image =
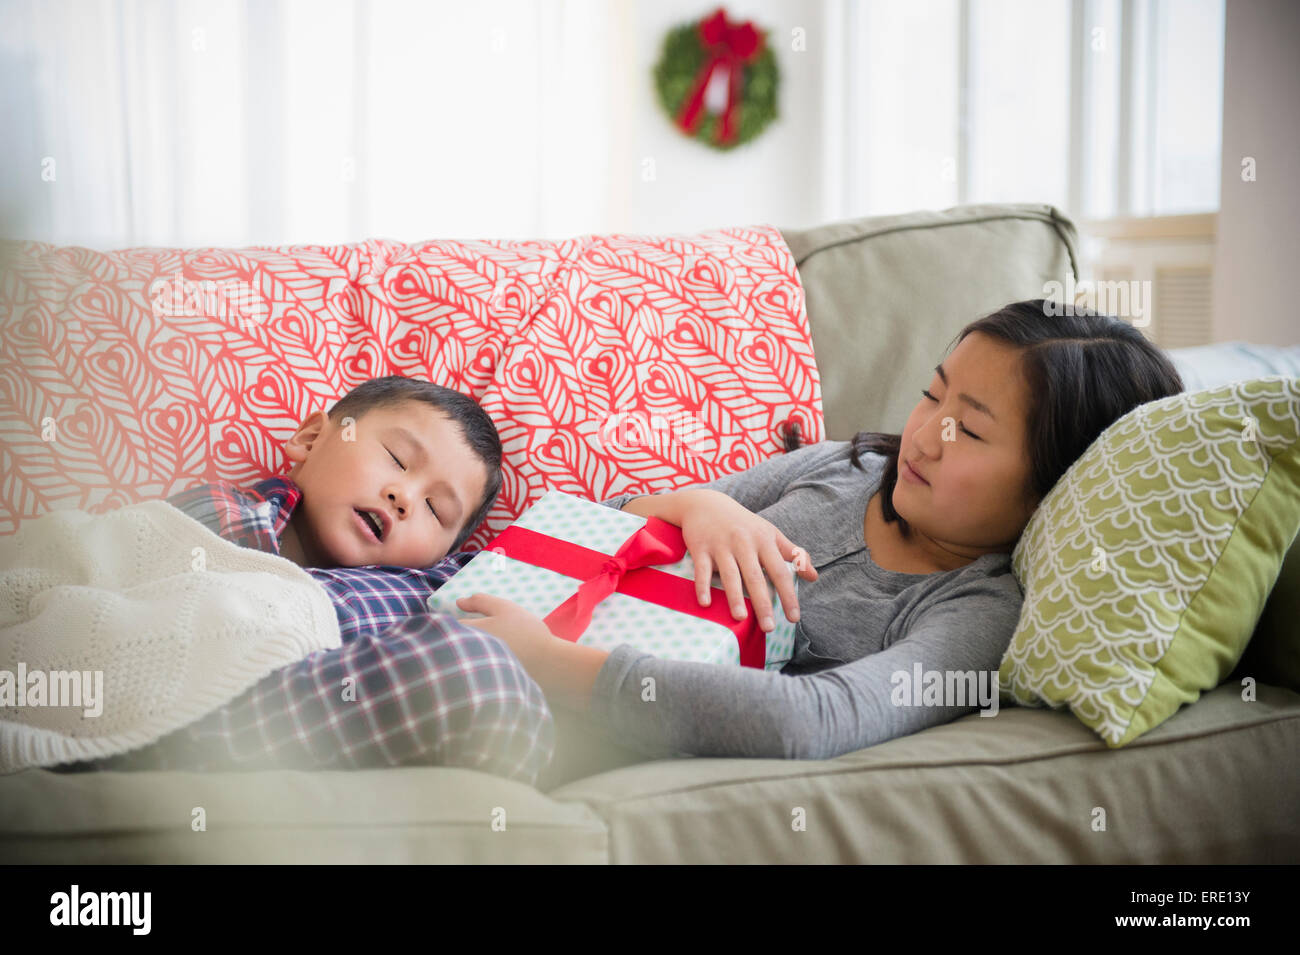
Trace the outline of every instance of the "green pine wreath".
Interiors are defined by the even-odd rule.
[[[731,143],[718,143],[716,138],[722,115],[704,111],[694,134],[687,134],[676,122],[683,102],[694,88],[698,75],[708,61],[708,56],[699,38],[699,23],[691,23],[674,28],[666,35],[661,56],[653,71],[659,102],[676,128],[683,133],[716,149],[727,150],[753,140],[777,117],[777,92],[780,76],[776,60],[764,32],[763,48],[753,62],[743,66],[740,100],[736,108],[736,136]]]

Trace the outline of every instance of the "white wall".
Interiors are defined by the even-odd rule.
[[[0,0],[0,112],[11,139],[0,153],[0,236],[104,248],[354,242],[371,236],[412,241],[436,238],[559,238],[586,233],[688,233],[699,229],[760,223],[801,228],[834,218],[821,175],[827,20],[841,14],[846,0],[750,0],[726,4],[731,20],[751,19],[768,33],[780,66],[779,118],[755,141],[722,153],[679,134],[657,102],[652,74],[667,29],[697,20],[714,8],[693,0],[394,0],[195,0],[125,6],[85,0]],[[795,28],[805,30],[806,51],[791,49]]]
[[[657,103],[652,74],[665,32],[715,9],[696,0],[244,0],[170,0],[166,3],[112,4],[91,0],[0,0],[0,117],[10,137],[0,155],[0,236],[103,248],[326,244],[385,238],[409,242],[437,238],[561,238],[586,233],[675,233],[759,223],[799,229],[852,217],[955,205],[962,194],[946,165],[957,154],[958,0],[736,0],[725,5],[730,16],[766,29],[781,71],[778,119],[755,141],[723,153],[682,136]],[[1038,0],[972,0],[970,10],[1003,17],[979,35],[986,61],[1010,63],[1011,79],[998,85],[978,72],[996,106],[1062,122],[1068,108],[1047,109],[1033,99],[1048,68],[1060,98],[1069,58],[1067,0],[1046,4],[1055,31],[1016,11],[1039,10]],[[970,203],[1006,199],[1060,203],[1065,153],[1049,154],[1027,167],[999,161],[1002,135],[994,126],[981,161],[979,130],[971,133],[973,163],[1003,170],[1002,180],[966,194]],[[1236,95],[1247,109],[1265,104],[1272,136],[1290,136],[1286,97],[1268,76]],[[1029,41],[1049,66],[1025,65],[1014,53]],[[1205,57],[1175,49],[1168,62],[1205,64]],[[1024,143],[1061,138],[1027,125]],[[1250,61],[1256,40],[1239,40],[1236,59]],[[1176,0],[1162,0],[1161,10],[1196,10]],[[1253,200],[1271,207],[1262,178]]]
[[[1228,0],[1226,6],[1221,205],[1218,217],[1214,301],[1214,339],[1278,345],[1300,345],[1300,308],[1294,283],[1300,251],[1300,115],[1300,4],[1292,0]],[[1242,181],[1243,159],[1255,159],[1255,181]]]
[[[686,232],[706,228],[770,222],[781,227],[802,228],[824,222],[821,136],[825,103],[822,74],[828,42],[823,26],[825,5],[794,0],[754,0],[727,4],[730,19],[751,20],[768,32],[781,72],[777,119],[757,139],[724,153],[690,140],[677,130],[658,104],[651,73],[668,29],[696,19],[708,10],[695,0],[667,0],[655,3],[639,2],[631,10],[632,62],[622,76],[631,118],[613,167],[627,177],[630,188],[617,190],[627,208],[619,210],[617,228],[643,233]],[[807,50],[791,50],[793,29],[803,28]],[[653,160],[655,180],[645,182],[641,176],[646,160]]]

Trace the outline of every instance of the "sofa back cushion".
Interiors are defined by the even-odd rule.
[[[900,433],[934,367],[964,325],[1007,303],[1033,298],[1052,297],[1049,282],[1064,286],[1069,276],[1077,280],[1075,226],[1059,212],[1047,205],[997,204],[856,219],[803,230],[782,230],[802,277],[814,345],[820,369],[827,438],[845,441],[860,429]]]
[[[1156,399],[1136,407],[1111,424],[1069,468],[1032,516],[1013,553],[1013,569],[1026,594],[1021,618],[1000,666],[1003,696],[1020,705],[1067,706],[1111,747],[1125,746],[1225,680],[1240,661],[1300,528],[1300,379],[1276,375]],[[1273,683],[1279,674],[1264,659],[1261,667],[1242,675]]]
[[[782,431],[794,420],[810,442],[823,438],[819,381],[797,271],[779,231],[770,225],[665,237],[587,236],[560,241],[368,241],[346,245],[183,250],[146,248],[107,252],[29,242],[0,242],[0,445],[5,479],[0,491],[0,533],[11,532],[22,518],[65,506],[100,511],[136,500],[165,497],[197,482],[224,479],[242,483],[288,470],[282,446],[301,420],[368,378],[392,374],[423,377],[474,396],[496,420],[505,447],[504,486],[497,505],[467,547],[480,547],[550,488],[597,499],[714,479],[780,453]]]

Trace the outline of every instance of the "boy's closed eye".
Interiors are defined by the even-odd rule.
[[[385,449],[394,462],[404,471],[406,470],[405,466],[400,459],[398,459],[391,449],[385,446]],[[431,501],[427,498],[425,502],[432,514],[441,522],[438,514]]]

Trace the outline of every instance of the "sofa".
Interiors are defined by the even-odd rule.
[[[409,767],[366,771],[134,772],[61,773],[35,768],[0,777],[0,859],[22,863],[760,863],[1283,863],[1300,861],[1300,687],[1260,684],[1256,703],[1243,707],[1232,678],[1128,745],[1112,750],[1068,711],[1005,706],[995,719],[966,718],[832,759],[810,761],[704,758],[649,759],[561,708],[556,710],[556,756],[536,787],[457,767]],[[802,284],[820,384],[825,438],[846,439],[859,429],[901,431],[919,383],[965,322],[1010,301],[1043,296],[1047,283],[1079,276],[1074,225],[1047,206],[1003,204],[859,219],[782,232]],[[1190,388],[1269,371],[1300,372],[1295,349],[1253,349],[1248,342],[1171,352]],[[1089,825],[1094,807],[1105,806],[1110,824],[1101,832]],[[191,808],[206,808],[207,831],[191,831]],[[510,821],[504,829],[492,825],[499,807]]]

